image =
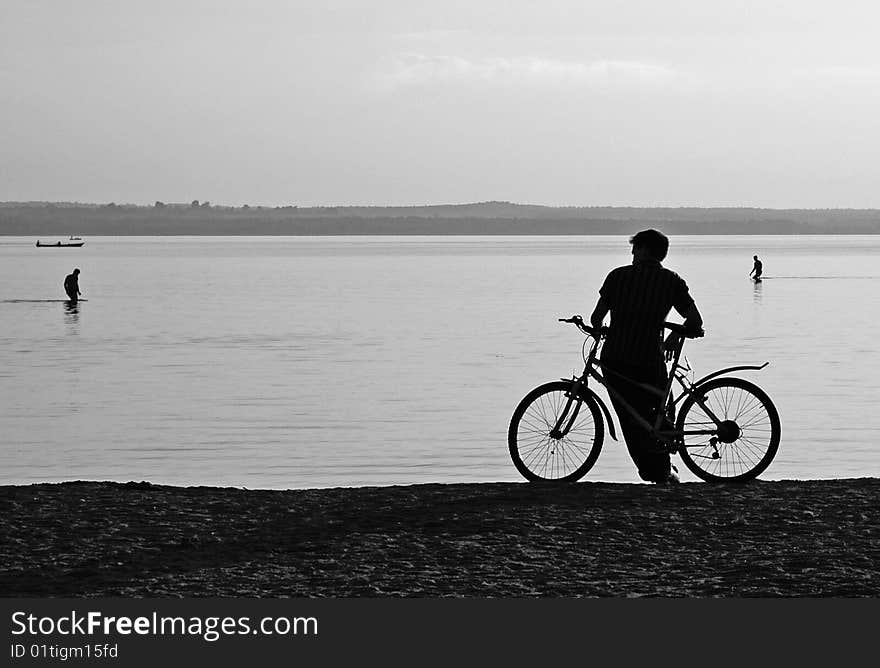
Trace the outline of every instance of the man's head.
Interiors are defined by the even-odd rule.
[[[79,268],[75,268],[73,271],[74,276],[75,275],[78,275],[80,273],[80,269]]]
[[[648,229],[639,232],[630,238],[630,242],[633,247],[633,255],[638,256],[647,257],[660,262],[666,257],[669,245],[669,241],[667,237],[659,231],[652,229]]]
[[[758,256],[756,255],[752,257],[754,258],[753,259],[757,261],[758,260]]]

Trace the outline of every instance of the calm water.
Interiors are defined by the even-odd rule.
[[[281,488],[520,480],[506,453],[506,428],[515,405],[534,385],[582,370],[580,335],[556,317],[590,313],[605,273],[630,259],[626,237],[344,238],[247,237],[89,238],[82,249],[36,249],[32,238],[0,238],[0,484],[82,479]],[[777,403],[784,427],[780,451],[764,479],[879,476],[880,464],[874,415],[880,381],[876,323],[880,322],[880,237],[787,237],[674,237],[667,265],[686,277],[706,321],[707,337],[687,345],[686,352],[698,375],[730,364],[772,362],[764,371],[742,374],[760,384]],[[609,439],[588,480],[637,481],[623,446]],[[72,311],[63,301],[62,280],[76,265],[85,302]],[[763,260],[766,280],[757,287],[747,279],[756,252]]]

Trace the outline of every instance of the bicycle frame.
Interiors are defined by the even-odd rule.
[[[680,337],[673,353],[670,370],[665,388],[661,390],[651,385],[636,381],[616,371],[598,360],[597,355],[600,339],[595,335],[581,376],[562,380],[571,380],[572,384],[567,403],[550,433],[551,437],[560,438],[568,434],[576,419],[582,402],[576,399],[585,391],[598,401],[605,416],[612,439],[617,440],[610,412],[604,402],[589,386],[589,379],[593,379],[605,388],[609,395],[615,399],[639,425],[667,446],[673,453],[683,442],[682,436],[691,435],[705,435],[716,439],[722,422],[709,407],[697,389],[706,381],[734,371],[743,370],[760,370],[767,366],[768,361],[761,365],[742,365],[724,368],[704,376],[692,384],[684,373],[691,370],[680,362],[685,337]],[[603,374],[610,373],[658,397],[657,415],[653,425],[645,419],[613,388],[608,385]],[[715,424],[714,429],[682,430],[663,428],[667,416],[681,400],[687,396],[691,397]],[[676,398],[672,396],[673,380],[683,388]]]

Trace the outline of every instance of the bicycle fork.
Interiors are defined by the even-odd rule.
[[[579,412],[582,402],[580,399],[576,399],[583,384],[583,380],[572,379],[572,386],[566,393],[567,401],[555,424],[548,435],[554,439],[559,440],[565,437],[570,431]]]

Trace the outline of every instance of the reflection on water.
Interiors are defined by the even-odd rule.
[[[65,301],[64,306],[65,322],[69,325],[78,325],[79,321],[79,310],[80,306],[78,302],[70,301]],[[73,328],[70,333],[78,334],[78,329]]]
[[[754,281],[753,295],[753,299],[755,304],[761,304],[762,299],[762,291],[763,281]]]

